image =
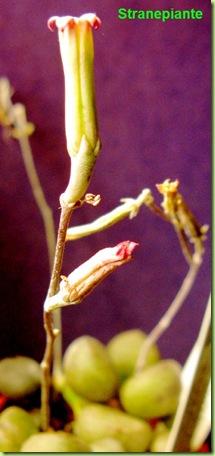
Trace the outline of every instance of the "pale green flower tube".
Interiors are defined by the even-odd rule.
[[[60,50],[63,66],[65,81],[65,123],[67,146],[68,152],[71,158],[71,173],[68,186],[61,198],[62,204],[74,204],[83,197],[89,184],[90,179],[101,145],[98,132],[96,113],[94,87],[94,49],[92,28],[98,29],[100,22],[99,18],[94,14],[86,14],[78,18],[70,16],[60,17],[53,17],[49,19],[48,24],[51,30],[57,27],[59,36]]]

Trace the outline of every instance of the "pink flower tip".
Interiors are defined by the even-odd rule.
[[[120,258],[121,259],[128,259],[132,254],[134,250],[139,244],[135,242],[131,241],[127,240],[129,241],[124,241],[120,243],[115,247],[117,247],[117,251],[116,253]]]
[[[96,30],[101,26],[101,22],[100,18],[93,13],[87,13],[81,16],[80,16],[79,20],[82,21],[86,21]]]
[[[53,32],[56,28],[57,29],[63,32],[66,27],[72,28],[73,26],[79,22],[85,22],[89,23],[90,26],[96,30],[100,27],[101,23],[101,20],[93,13],[88,13],[79,17],[71,16],[65,16],[61,17],[57,16],[52,16],[48,21],[48,28]]]

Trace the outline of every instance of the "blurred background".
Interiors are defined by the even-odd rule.
[[[181,192],[201,224],[210,223],[211,161],[211,96],[210,92],[211,82],[211,5],[209,0],[198,2],[194,0],[56,0],[1,0],[0,23],[0,76],[7,76],[15,89],[14,100],[25,104],[29,118],[37,127],[31,139],[34,157],[45,194],[53,211],[57,228],[59,217],[59,195],[66,189],[69,173],[69,160],[66,150],[64,130],[64,88],[63,75],[56,33],[51,33],[46,26],[47,20],[51,15],[80,15],[86,12],[96,12],[102,21],[101,29],[95,32],[95,70],[97,106],[102,148],[89,189],[93,193],[102,194],[102,202],[95,208],[86,205],[76,211],[71,223],[75,225],[87,223],[117,206],[121,197],[136,197],[144,187],[151,187],[160,205],[160,201],[154,185],[167,178],[180,179]],[[148,332],[152,329],[174,297],[187,271],[173,228],[142,207],[138,216],[132,220],[127,219],[108,230],[68,244],[62,274],[67,274],[99,249],[129,239],[141,244],[134,255],[134,260],[118,270],[97,288],[81,305],[63,309],[64,347],[77,336],[89,334],[105,342],[118,331],[138,327]],[[41,361],[45,341],[42,319],[42,308],[49,281],[48,259],[42,221],[37,209],[27,180],[18,145],[14,140],[6,144],[0,136],[1,172],[0,279],[1,283],[0,342],[0,357],[18,354],[29,355]],[[171,327],[158,343],[164,357],[173,357],[182,362],[187,356],[197,335],[210,290],[210,233],[203,264],[192,292]],[[191,21],[122,21],[117,18],[118,7],[138,9],[179,8],[202,8],[204,16],[203,20]]]

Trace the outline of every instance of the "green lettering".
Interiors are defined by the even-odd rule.
[[[181,11],[180,10],[176,10],[174,14],[174,19],[180,19],[178,20],[182,19]]]
[[[183,10],[182,13],[182,19],[190,19],[191,13],[191,11],[189,10]]]
[[[196,10],[195,13],[196,13],[195,18],[198,19],[202,19],[203,15],[203,11],[201,10]]]
[[[139,10],[138,15],[138,19],[145,19],[145,12],[143,10]]]
[[[161,19],[161,10],[158,10],[154,11],[154,18],[157,19]]]
[[[118,18],[121,19],[126,19],[127,17],[127,10],[124,8],[119,8],[118,11]]]
[[[191,15],[191,18],[194,19],[195,19],[195,13],[196,11],[193,7],[190,11]]]
[[[189,9],[182,9],[176,10],[172,8],[165,10],[135,10],[131,8],[128,9],[124,8],[118,8],[118,18],[121,19],[161,19],[163,23],[170,19],[173,20],[184,20],[195,19],[199,20],[203,18],[203,11],[194,9],[195,8]]]
[[[174,8],[171,8],[170,17],[171,20],[174,19]]]
[[[133,10],[130,8],[127,10],[128,14],[128,19],[134,19],[135,18],[135,14],[137,11],[138,10]]]
[[[170,12],[167,10],[163,10],[162,13],[162,21],[164,22],[170,18]]]
[[[147,10],[146,13],[146,19],[153,19],[153,15],[154,11],[150,10]]]

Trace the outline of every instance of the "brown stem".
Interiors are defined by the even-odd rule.
[[[170,222],[170,219],[169,218],[157,204],[153,201],[148,205],[148,206],[151,211],[156,215],[160,217],[162,219],[168,222]]]
[[[179,241],[182,252],[188,264],[190,265],[192,261],[192,252],[187,238],[183,229],[179,229],[173,224],[175,230]],[[156,215],[163,219],[164,221],[172,223],[171,219],[162,210],[153,200],[152,203],[148,206],[151,211]]]
[[[53,324],[52,313],[44,311],[44,326],[46,333],[46,346],[44,355],[43,359],[41,363],[42,374],[41,389],[41,425],[44,432],[48,429],[50,420],[50,412],[49,401],[51,381],[51,374],[52,358],[54,342],[56,336],[54,331]]]
[[[61,214],[59,223],[59,227],[56,246],[54,263],[52,272],[51,279],[48,291],[48,296],[50,297],[56,294],[58,290],[60,276],[63,258],[64,252],[65,247],[66,233],[71,216],[74,207],[67,206],[63,206],[61,210]]]
[[[187,238],[183,229],[175,229],[178,239],[180,244],[181,250],[186,260],[189,265],[192,263],[192,251]]]
[[[47,430],[49,426],[50,416],[50,408],[49,403],[50,395],[51,375],[53,352],[54,342],[58,332],[54,327],[53,322],[52,313],[50,312],[44,311],[44,326],[46,334],[46,346],[44,356],[41,364],[42,372],[42,381],[41,404],[41,418],[43,431]],[[63,258],[66,238],[66,233],[73,209],[73,207],[69,207],[62,207],[56,246],[55,257],[48,294],[48,297],[54,296],[58,291]]]

